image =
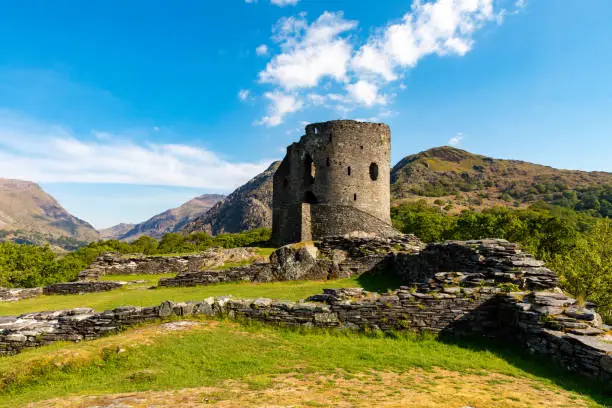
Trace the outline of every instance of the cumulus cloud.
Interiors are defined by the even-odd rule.
[[[399,19],[382,27],[374,28],[370,37],[360,42],[352,35],[359,22],[345,19],[342,13],[325,12],[309,24],[305,13],[280,19],[274,27],[272,39],[278,46],[279,52],[273,55],[264,70],[259,73],[260,82],[274,87],[273,92],[291,92],[295,99],[303,102],[295,111],[310,105],[323,105],[331,100],[326,94],[342,95],[337,101],[336,109],[349,112],[357,107],[370,108],[388,103],[391,98],[383,90],[392,83],[402,79],[407,71],[415,67],[421,59],[430,55],[445,56],[462,56],[471,51],[474,45],[474,34],[488,23],[499,21],[509,10],[499,7],[494,7],[494,3],[502,0],[441,0],[429,1],[415,0],[410,10]],[[274,115],[275,101],[271,100],[267,117],[276,117],[276,121],[262,120],[258,122],[271,126],[280,124],[289,111]],[[525,0],[512,1],[512,8],[521,8],[525,6]],[[405,84],[401,82],[394,88],[405,89]]]
[[[111,183],[190,187],[209,189],[217,191],[228,191],[242,184],[267,167],[272,161],[256,163],[229,162],[214,152],[201,147],[180,144],[144,142],[138,143],[119,135],[94,131],[85,141],[65,128],[39,123],[0,112],[0,173],[4,177],[51,183],[55,182],[70,183]]]
[[[385,104],[387,99],[379,94],[378,86],[373,83],[364,80],[360,80],[354,84],[349,84],[347,87],[348,92],[354,99],[356,101],[365,105],[369,107],[378,104]]]
[[[462,133],[457,133],[456,135],[450,138],[447,144],[451,146],[458,146],[461,142],[463,138],[463,137]]]
[[[323,79],[328,78],[338,81],[346,80],[347,67],[351,57],[352,47],[342,34],[356,27],[357,22],[345,20],[341,13],[334,13],[324,12],[319,18],[309,25],[303,14],[298,17],[283,18],[275,25],[273,39],[280,45],[281,53],[273,57],[259,76],[261,82],[273,84],[287,90],[316,87]]]
[[[304,103],[294,95],[277,92],[268,92],[263,96],[270,101],[269,110],[268,115],[263,117],[259,123],[270,126],[276,126],[282,123],[285,115],[295,112],[301,109]]]

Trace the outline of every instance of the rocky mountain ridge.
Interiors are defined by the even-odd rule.
[[[219,202],[207,212],[190,223],[186,225],[183,231],[187,232],[204,231],[212,235],[223,233],[232,233],[262,227],[271,228],[272,222],[272,178],[281,161],[277,161],[273,163],[264,171],[237,189],[223,200]]]
[[[120,224],[111,228],[116,230],[115,234],[108,235],[106,239],[116,239],[128,241],[132,241],[144,235],[158,239],[167,233],[176,231],[180,231],[188,224],[212,208],[217,203],[226,197],[218,194],[204,194],[190,200],[178,207],[164,211],[139,224],[133,225],[128,230],[124,230],[119,226],[127,224]]]

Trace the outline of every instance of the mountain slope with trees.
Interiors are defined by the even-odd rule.
[[[393,167],[391,175],[391,190],[393,199],[397,202],[425,200],[430,204],[434,203],[456,212],[466,208],[482,209],[497,206],[525,207],[538,201],[542,201],[581,211],[589,211],[602,216],[612,216],[612,173],[563,170],[522,161],[497,159],[475,154],[456,148],[445,146],[430,149],[404,158]]]

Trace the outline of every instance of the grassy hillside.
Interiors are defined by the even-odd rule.
[[[69,213],[51,196],[34,183],[18,180],[0,179],[0,230],[1,234],[0,239],[17,242],[39,244],[49,243],[69,249],[80,244],[98,239],[100,234],[88,223],[75,217]]]
[[[497,159],[475,154],[459,149],[447,146],[430,149],[404,158],[392,169],[391,180],[392,197],[397,202],[425,199],[429,203],[435,203],[448,210],[456,212],[466,208],[474,208],[481,209],[499,205],[503,206],[524,207],[538,201],[543,201],[579,210],[589,210],[603,216],[612,216],[612,173],[563,170],[522,161]]]

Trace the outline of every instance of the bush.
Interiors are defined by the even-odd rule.
[[[598,221],[590,231],[579,238],[574,248],[565,255],[555,255],[550,262],[552,268],[560,274],[561,281],[563,288],[577,298],[592,301],[598,305],[598,310],[608,323],[612,323],[612,221],[608,219],[603,219]]]

